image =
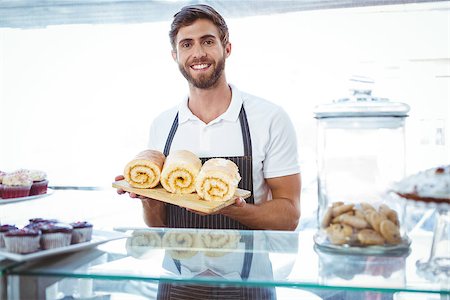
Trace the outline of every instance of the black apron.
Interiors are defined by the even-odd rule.
[[[275,292],[273,288],[244,287],[220,287],[204,285],[198,285],[176,284],[160,282],[158,288],[158,299],[169,299],[173,300],[182,299],[262,299],[275,299]],[[220,214],[204,216],[190,212],[183,208],[170,204],[166,204],[166,213],[167,227],[174,228],[228,229],[248,230],[249,228],[237,221]],[[239,183],[238,187],[252,192],[251,198],[245,199],[247,203],[254,204],[253,190],[252,161],[252,149],[250,133],[246,115],[243,104],[239,116],[243,140],[244,150],[244,156],[226,157],[222,157],[233,161],[238,166],[242,180]],[[249,275],[253,256],[253,235],[249,234],[243,237],[246,248],[243,265],[241,272],[241,277],[243,281],[247,280]],[[165,145],[164,154],[168,157],[172,142],[178,127],[178,113],[175,118]],[[180,261],[174,260],[175,264],[180,272]],[[210,158],[201,158],[203,163]]]

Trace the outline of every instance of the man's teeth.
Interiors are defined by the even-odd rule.
[[[200,64],[198,65],[193,65],[192,68],[197,70],[202,69],[204,69],[208,67],[210,65],[206,64]]]

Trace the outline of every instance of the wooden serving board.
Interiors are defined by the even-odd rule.
[[[235,203],[235,198],[223,202],[215,201],[207,201],[200,198],[197,193],[187,194],[173,194],[166,191],[162,186],[158,185],[157,187],[150,189],[144,189],[131,187],[125,180],[122,180],[111,183],[113,187],[123,189],[124,191],[131,192],[136,194],[182,207],[209,214],[213,213],[225,207]],[[235,195],[237,197],[241,197],[245,199],[251,196],[251,192],[243,189],[237,189]]]

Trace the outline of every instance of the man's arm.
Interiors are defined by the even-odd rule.
[[[300,204],[301,178],[300,174],[291,175],[267,179],[266,180],[272,193],[272,199],[261,204],[251,205],[253,204],[236,205],[232,205],[221,210],[220,213],[238,221],[252,229],[279,230],[295,230],[298,224],[300,216]]]
[[[166,227],[166,206],[163,202],[143,197],[141,198],[143,210],[143,218],[146,225],[150,227]],[[130,194],[130,198],[134,196],[131,196],[136,194]]]

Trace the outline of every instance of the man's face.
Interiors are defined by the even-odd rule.
[[[218,30],[212,22],[206,19],[199,19],[189,26],[180,28],[176,38],[176,43],[177,51],[172,53],[173,57],[177,62],[180,70],[184,77],[195,87],[202,89],[208,89],[214,87],[222,76],[225,66],[225,59],[229,56],[231,49],[230,43],[224,48],[221,43]]]

